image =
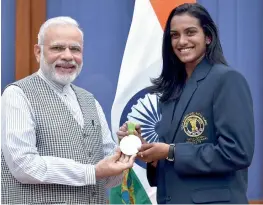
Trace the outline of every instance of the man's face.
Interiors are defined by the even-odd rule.
[[[82,68],[83,60],[83,41],[82,36],[80,32],[76,27],[67,25],[61,26],[52,26],[47,29],[45,33],[44,42],[42,46],[36,45],[35,50],[36,57],[40,64],[40,67],[46,77],[51,80],[58,84],[65,85],[74,81],[79,74]]]

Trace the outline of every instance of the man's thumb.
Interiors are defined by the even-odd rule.
[[[121,156],[121,153],[120,148],[117,148],[115,151],[114,155],[112,155],[112,159],[115,163]]]

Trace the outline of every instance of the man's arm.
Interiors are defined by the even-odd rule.
[[[81,164],[73,160],[49,156],[40,156],[37,150],[36,144],[35,121],[35,117],[31,105],[23,92],[19,87],[10,85],[4,92],[2,96],[2,150],[7,164],[11,172],[16,179],[22,183],[36,184],[41,183],[45,184],[48,183],[64,184],[66,185],[81,186],[89,184],[96,184],[95,171],[95,166],[91,165]]]
[[[36,144],[35,123],[35,117],[31,105],[23,92],[18,86],[9,86],[4,92],[2,96],[2,151],[6,162],[11,172],[16,179],[22,183],[29,184],[47,184],[51,183],[75,186],[92,185],[96,184],[96,175],[100,172],[99,179],[108,176],[120,174],[123,169],[129,168],[131,162],[123,163],[116,163],[115,160],[118,156],[118,152],[109,160],[104,160],[100,161],[99,166],[88,164],[82,164],[70,159],[48,156],[40,156],[37,150]],[[106,167],[110,167],[101,174],[101,169],[106,166]]]

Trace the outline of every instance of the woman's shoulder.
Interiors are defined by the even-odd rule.
[[[243,76],[238,70],[230,66],[222,64],[214,64],[212,67],[211,72],[217,75],[222,75],[226,76],[231,75]]]
[[[218,83],[220,82],[224,84],[224,83],[229,82],[236,83],[237,85],[237,82],[242,82],[246,84],[247,84],[247,80],[246,80],[245,76],[236,69],[230,66],[225,65],[221,64],[214,64],[212,68],[210,73],[213,74],[210,76],[214,79],[218,79]],[[212,77],[213,76],[215,77]]]
[[[214,64],[212,67],[211,71],[217,74],[223,74],[228,72],[234,70],[233,68],[227,65],[221,64]]]

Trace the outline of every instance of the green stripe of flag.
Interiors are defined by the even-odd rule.
[[[124,174],[124,176],[122,184],[110,190],[110,204],[151,204],[151,201],[148,196],[143,186],[133,170],[134,169],[130,169],[127,173],[126,177]]]

